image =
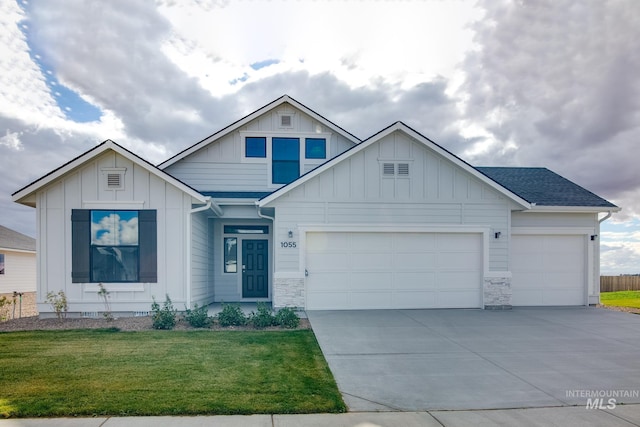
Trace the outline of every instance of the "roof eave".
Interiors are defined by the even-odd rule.
[[[621,208],[616,206],[546,206],[532,205],[531,209],[524,211],[527,212],[534,212],[557,213],[588,213],[617,212],[621,211]]]

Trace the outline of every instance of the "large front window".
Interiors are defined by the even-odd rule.
[[[123,283],[137,282],[142,283],[154,283],[158,282],[157,267],[157,216],[155,210],[101,210],[73,209],[71,217],[72,225],[72,257],[71,274],[73,283],[98,283],[102,282]]]
[[[138,211],[91,211],[91,282],[139,282],[139,238]]]

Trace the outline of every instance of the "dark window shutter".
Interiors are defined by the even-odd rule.
[[[139,224],[139,254],[140,258],[139,281],[143,283],[157,283],[157,222],[155,210],[140,210],[138,218]]]
[[[72,263],[72,283],[88,283],[90,280],[90,255],[91,233],[91,210],[72,209]]]

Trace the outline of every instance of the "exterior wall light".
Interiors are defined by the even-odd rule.
[[[494,235],[495,239],[499,239],[501,235],[501,232],[499,231],[497,232],[495,232]]]
[[[288,238],[293,238],[293,232],[294,231],[290,230],[288,232]]]

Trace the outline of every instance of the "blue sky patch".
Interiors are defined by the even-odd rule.
[[[32,35],[28,25],[25,26],[21,25],[20,29],[25,35],[29,50],[30,57],[39,68],[42,74],[45,78],[46,84],[60,109],[63,111],[67,119],[75,122],[82,123],[98,121],[102,114],[101,109],[81,98],[78,93],[61,84],[55,74],[55,69],[46,58],[44,52],[40,50]]]
[[[274,59],[268,59],[266,60],[261,61],[251,64],[250,63],[250,67],[256,71],[269,66],[274,65],[279,63],[281,61]]]

